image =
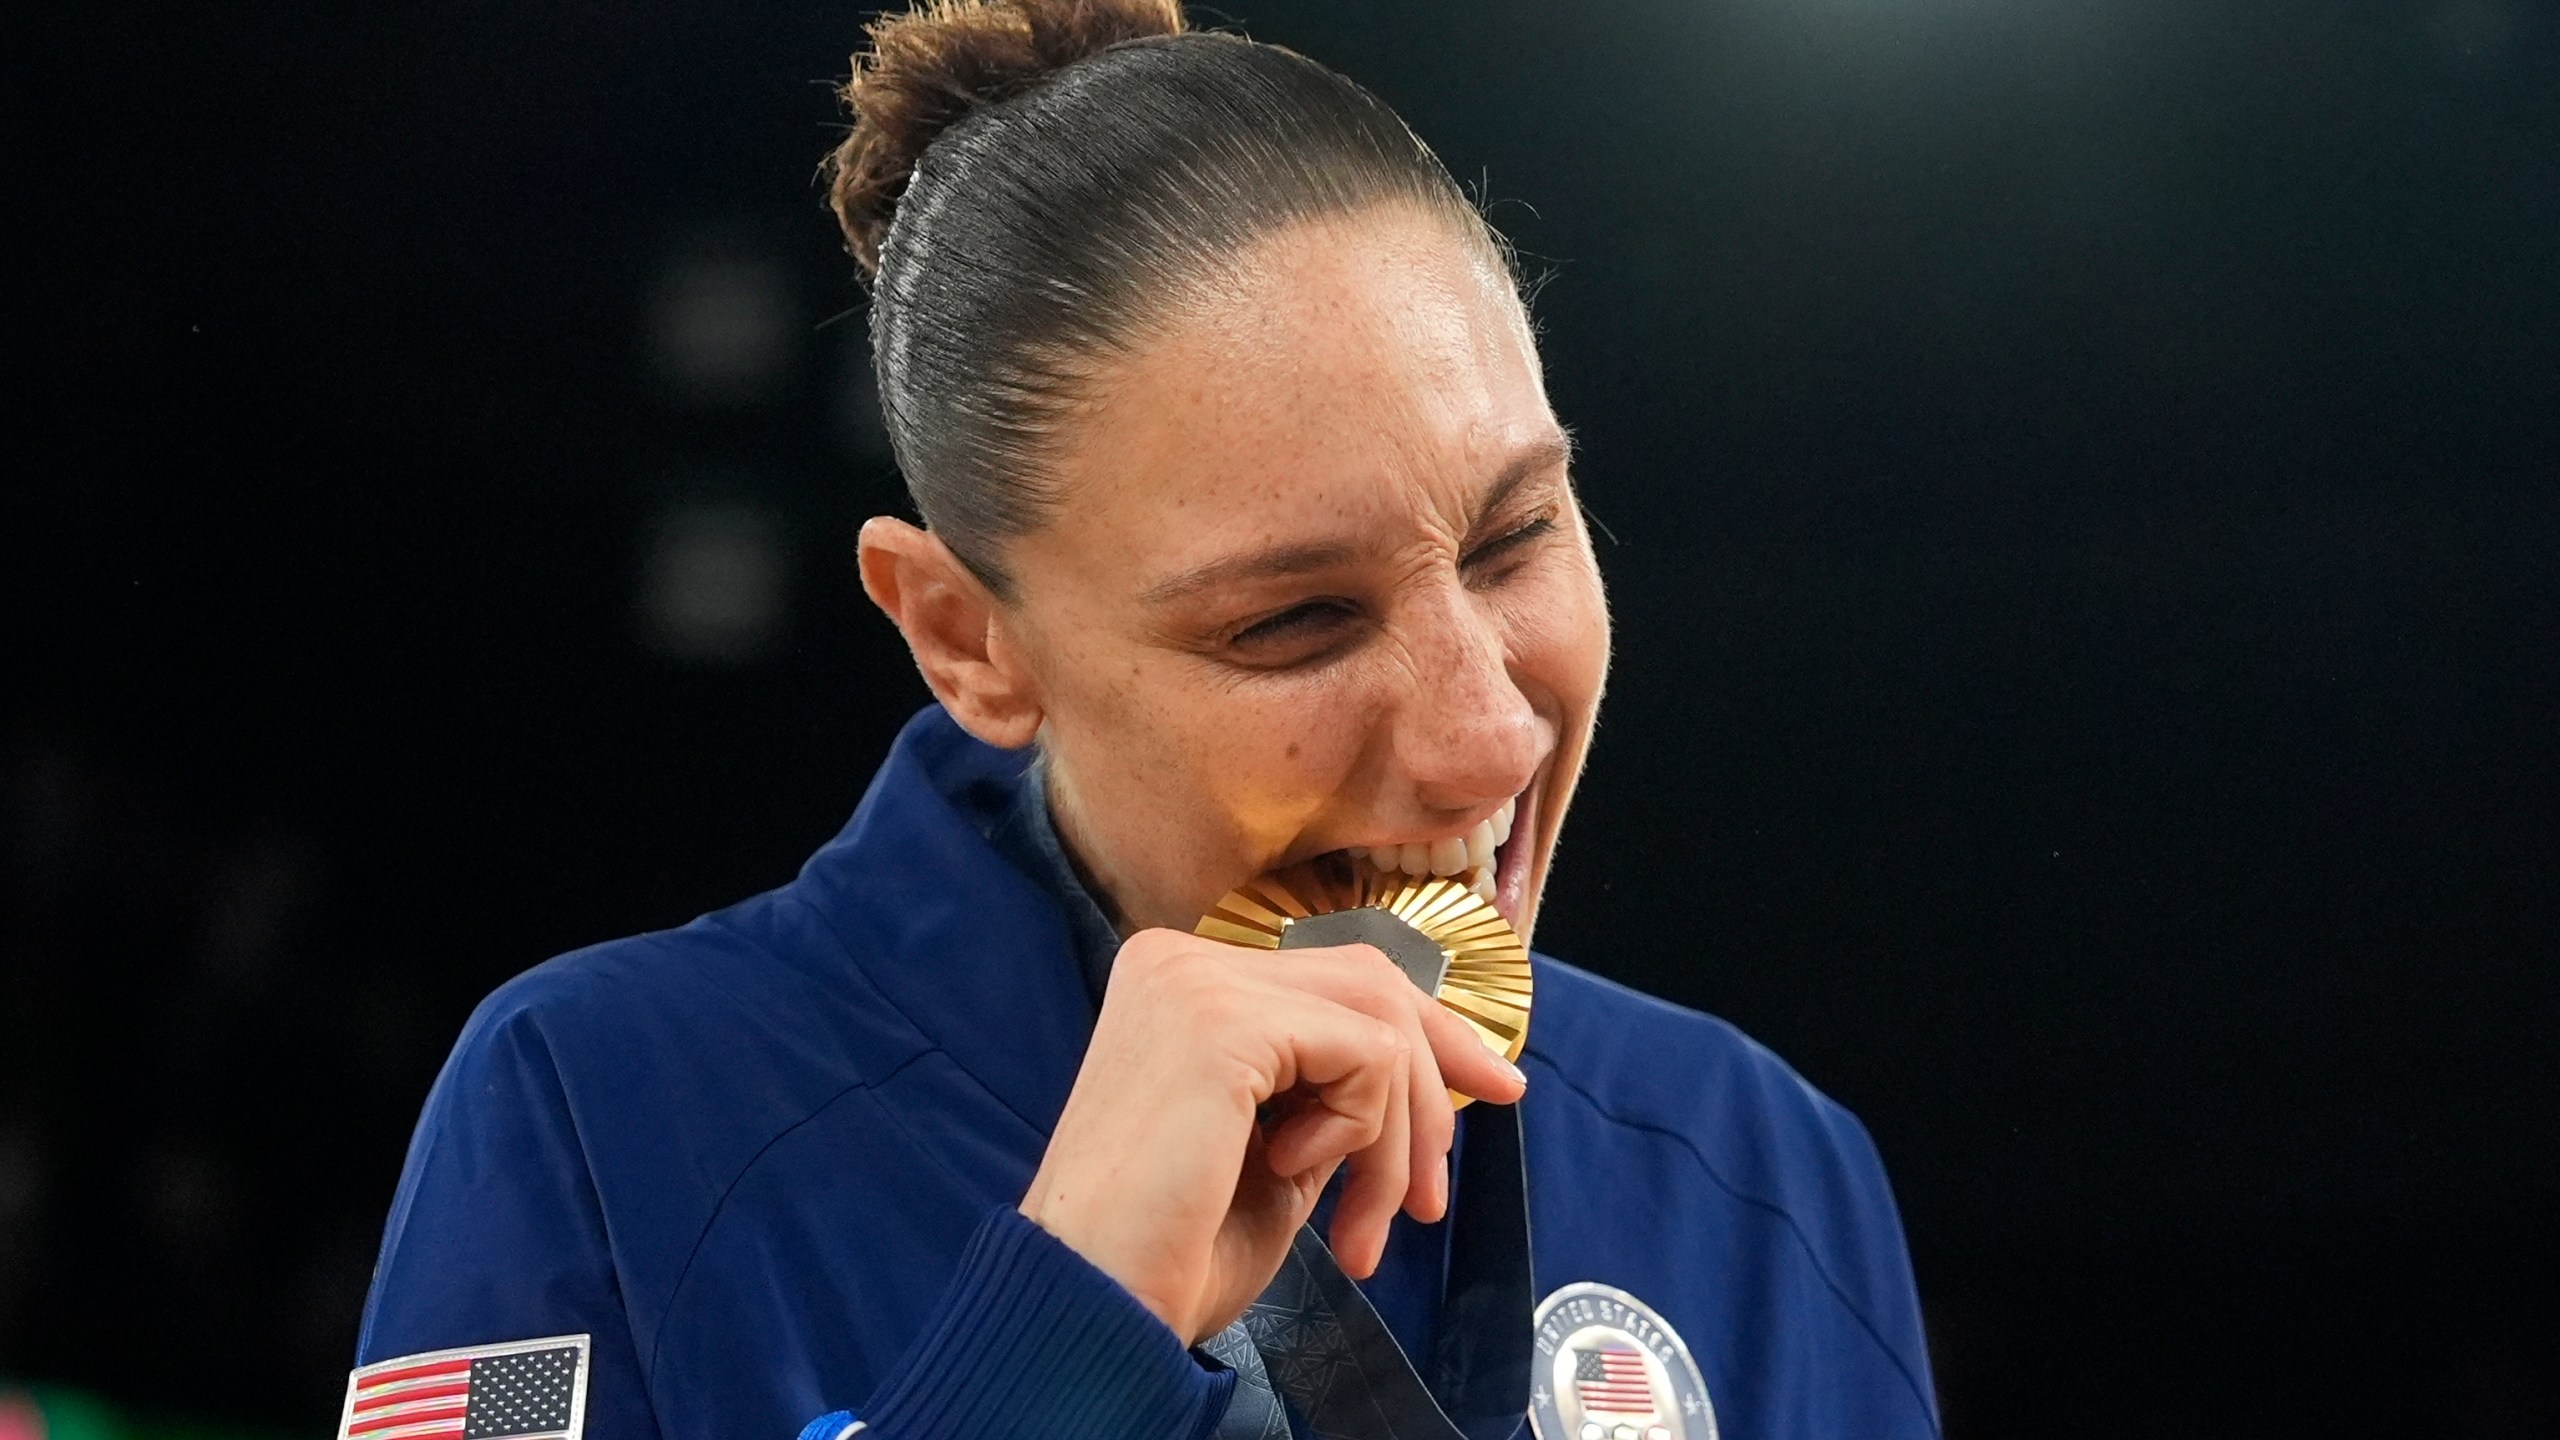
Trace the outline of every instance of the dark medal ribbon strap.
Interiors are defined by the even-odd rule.
[[[1292,1433],[1265,1395],[1284,1403],[1298,1435],[1313,1440],[1509,1440],[1525,1427],[1531,1363],[1533,1301],[1524,1169],[1517,1109],[1478,1104],[1466,1111],[1449,1279],[1433,1362],[1435,1384],[1427,1384],[1367,1299],[1311,1227],[1302,1228],[1275,1279],[1236,1324],[1201,1347],[1240,1373],[1238,1399],[1218,1433],[1219,1440],[1273,1440]]]

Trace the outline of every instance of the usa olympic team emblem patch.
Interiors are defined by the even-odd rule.
[[[1659,1315],[1633,1296],[1608,1286],[1585,1282],[1561,1287],[1536,1308],[1530,1416],[1538,1440],[1718,1440],[1716,1420],[1705,1383],[1684,1342]]]
[[[359,1368],[351,1373],[337,1436],[345,1440],[583,1440],[591,1337],[578,1334],[427,1352],[389,1359]]]

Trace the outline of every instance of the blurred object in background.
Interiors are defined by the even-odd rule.
[[[282,1440],[283,1432],[152,1420],[126,1415],[93,1397],[54,1387],[20,1388],[0,1379],[0,1440]]]
[[[68,1374],[159,1414],[320,1419],[322,1377],[343,1369],[378,1236],[382,1151],[395,1155],[449,1035],[412,988],[391,918],[356,945],[333,931],[338,867],[266,802],[240,831],[211,830],[179,807],[173,788],[98,762],[93,742],[28,737],[0,756],[5,775],[7,965],[0,967],[0,1363],[10,1372]],[[99,1410],[47,1392],[58,1434],[81,1434]],[[299,1377],[302,1393],[280,1406],[270,1389],[279,1373]]]
[[[779,257],[759,254],[735,242],[695,242],[669,258],[655,281],[650,302],[649,353],[661,380],[679,403],[706,408],[770,402],[781,388],[800,347],[805,327],[790,299],[791,279]]]
[[[788,618],[787,542],[780,517],[747,503],[677,503],[661,511],[655,521],[643,564],[639,609],[650,647],[678,660],[715,664],[743,664],[771,653]]]

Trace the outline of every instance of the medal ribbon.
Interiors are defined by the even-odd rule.
[[[1239,1321],[1201,1347],[1239,1372],[1240,1386],[1216,1440],[1273,1440],[1295,1433],[1303,1440],[1509,1440],[1525,1426],[1531,1362],[1533,1304],[1520,1125],[1516,1107],[1477,1105],[1466,1112],[1450,1267],[1429,1384],[1312,1227],[1302,1227],[1274,1280]]]

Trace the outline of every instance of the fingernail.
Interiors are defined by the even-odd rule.
[[[1525,1088],[1526,1076],[1515,1064],[1497,1054],[1494,1058],[1506,1075],[1512,1080]]]

